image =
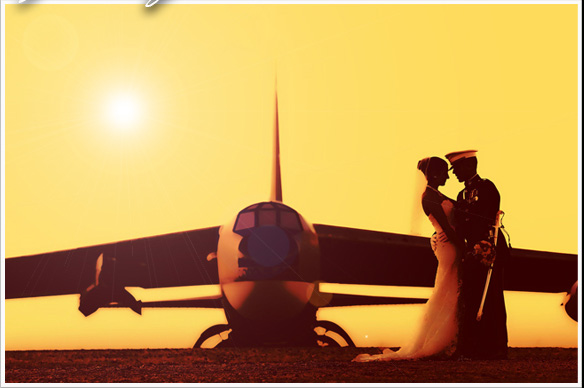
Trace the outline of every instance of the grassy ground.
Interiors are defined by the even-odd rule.
[[[542,348],[510,348],[508,361],[400,361],[365,363],[350,362],[352,358],[362,352],[379,353],[376,348],[325,348],[319,349],[297,348],[243,348],[223,349],[112,350],[46,351],[6,351],[5,356],[5,383],[12,383],[578,383],[578,349]]]

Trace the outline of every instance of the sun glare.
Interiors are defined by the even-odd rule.
[[[138,124],[140,117],[140,105],[138,100],[135,96],[127,94],[119,94],[114,97],[108,102],[107,109],[107,114],[108,120],[116,129],[123,130],[127,130],[133,128]]]

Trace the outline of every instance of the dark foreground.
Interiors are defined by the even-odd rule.
[[[244,348],[224,349],[201,349],[58,351],[6,351],[5,356],[5,383],[358,383],[574,383],[578,383],[578,349],[544,348],[511,348],[508,361],[402,361],[363,363],[350,362],[352,358],[362,352],[379,353],[376,348],[326,348],[318,349],[296,348]]]

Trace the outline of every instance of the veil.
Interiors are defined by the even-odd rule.
[[[418,169],[414,170],[415,176],[413,180],[414,183],[412,193],[412,203],[410,225],[410,234],[420,236],[424,235],[424,229],[423,225],[427,222],[427,218],[423,211],[421,203],[421,199],[422,195],[425,190],[427,183],[425,176]]]

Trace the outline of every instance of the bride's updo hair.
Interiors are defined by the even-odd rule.
[[[434,157],[429,157],[419,160],[417,167],[425,176],[428,179],[429,176],[436,176],[443,171],[448,169],[448,163],[444,160],[438,157],[432,156]]]

